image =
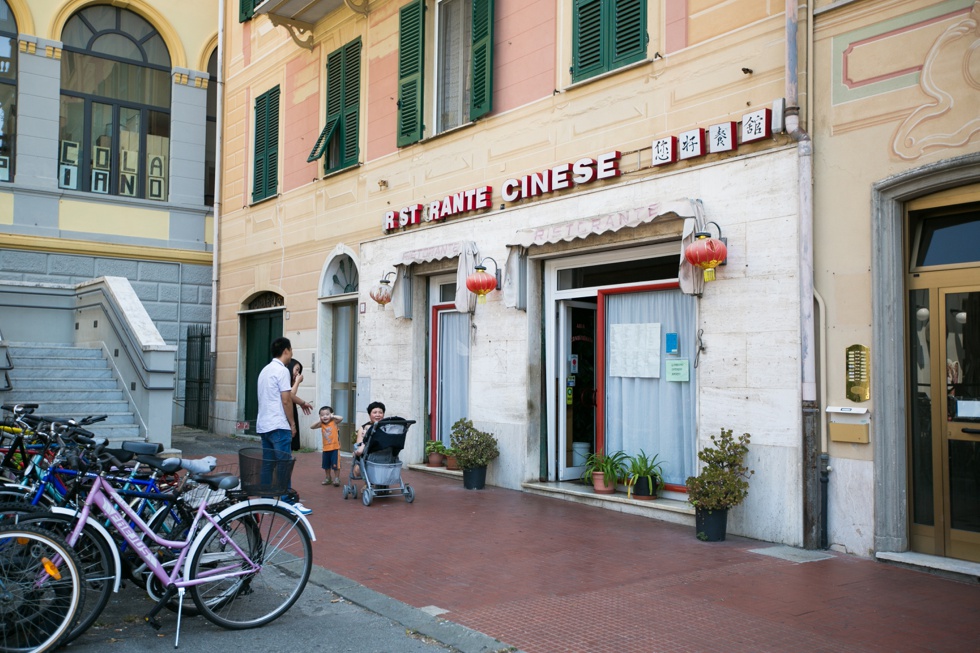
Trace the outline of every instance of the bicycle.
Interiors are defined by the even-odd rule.
[[[73,550],[61,539],[41,528],[21,525],[0,525],[0,650],[4,653],[42,653],[61,645],[84,598],[85,588],[80,576],[80,564]]]
[[[312,569],[312,542],[316,538],[307,519],[289,506],[271,498],[248,499],[231,505],[215,515],[208,511],[210,495],[199,503],[183,540],[169,540],[157,533],[126,503],[100,470],[89,489],[67,541],[71,544],[80,538],[94,508],[107,518],[112,527],[143,562],[166,592],[144,619],[155,628],[161,627],[155,616],[177,595],[177,632],[175,646],[178,642],[183,599],[188,590],[198,611],[215,624],[228,629],[244,629],[265,625],[285,613],[302,594]],[[239,477],[228,474],[213,476],[197,474],[191,476],[192,480],[211,489],[209,495],[235,490],[240,484]],[[147,542],[177,552],[176,559],[166,564],[157,558]],[[95,444],[91,439],[75,435],[76,441],[91,446]],[[95,447],[91,460],[98,460],[99,447]]]

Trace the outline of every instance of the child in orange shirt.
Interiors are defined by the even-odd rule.
[[[329,406],[322,406],[319,411],[320,422],[312,425],[310,430],[320,428],[322,440],[322,467],[325,472],[325,478],[321,484],[339,486],[340,482],[339,457],[340,444],[338,424],[344,420],[342,416],[333,414],[333,409]],[[331,473],[336,475],[331,479]]]

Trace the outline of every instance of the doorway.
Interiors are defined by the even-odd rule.
[[[344,419],[338,427],[341,451],[351,451],[356,427],[356,410],[357,306],[356,301],[344,301],[327,304],[332,313],[331,327],[330,376],[330,405],[336,414],[342,415]]]
[[[909,398],[908,440],[910,499],[910,544],[913,551],[971,561],[980,562],[980,266],[980,254],[974,246],[980,236],[980,205],[965,210],[910,213],[910,232],[913,237],[907,308]]]
[[[452,426],[459,419],[468,417],[470,335],[470,314],[457,312],[454,301],[456,290],[455,275],[431,276],[429,283],[430,330],[431,336],[429,370],[430,385],[429,402],[431,437],[442,441],[447,447],[451,446],[450,437]]]
[[[257,380],[260,372],[271,359],[271,342],[282,336],[283,314],[282,308],[270,311],[243,314],[243,326],[245,334],[245,366],[244,391],[245,399],[243,420],[249,423],[245,433],[254,435],[258,410],[257,389]]]
[[[558,447],[558,480],[579,479],[584,472],[587,458],[595,449],[596,421],[596,377],[595,372],[596,350],[596,302],[594,297],[589,301],[563,300],[559,302],[559,350],[558,359],[565,368],[560,378],[564,383],[564,410],[558,410],[558,431],[562,444]]]

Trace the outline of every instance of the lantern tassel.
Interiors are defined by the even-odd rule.
[[[703,278],[705,282],[715,281],[716,277],[714,268],[705,268],[703,271]]]

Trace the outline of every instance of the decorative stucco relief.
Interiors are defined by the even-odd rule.
[[[977,0],[967,16],[947,28],[931,47],[921,71],[919,84],[922,91],[934,100],[917,108],[899,127],[893,142],[893,153],[906,160],[916,159],[934,150],[964,145],[980,132],[980,8],[980,0]]]

